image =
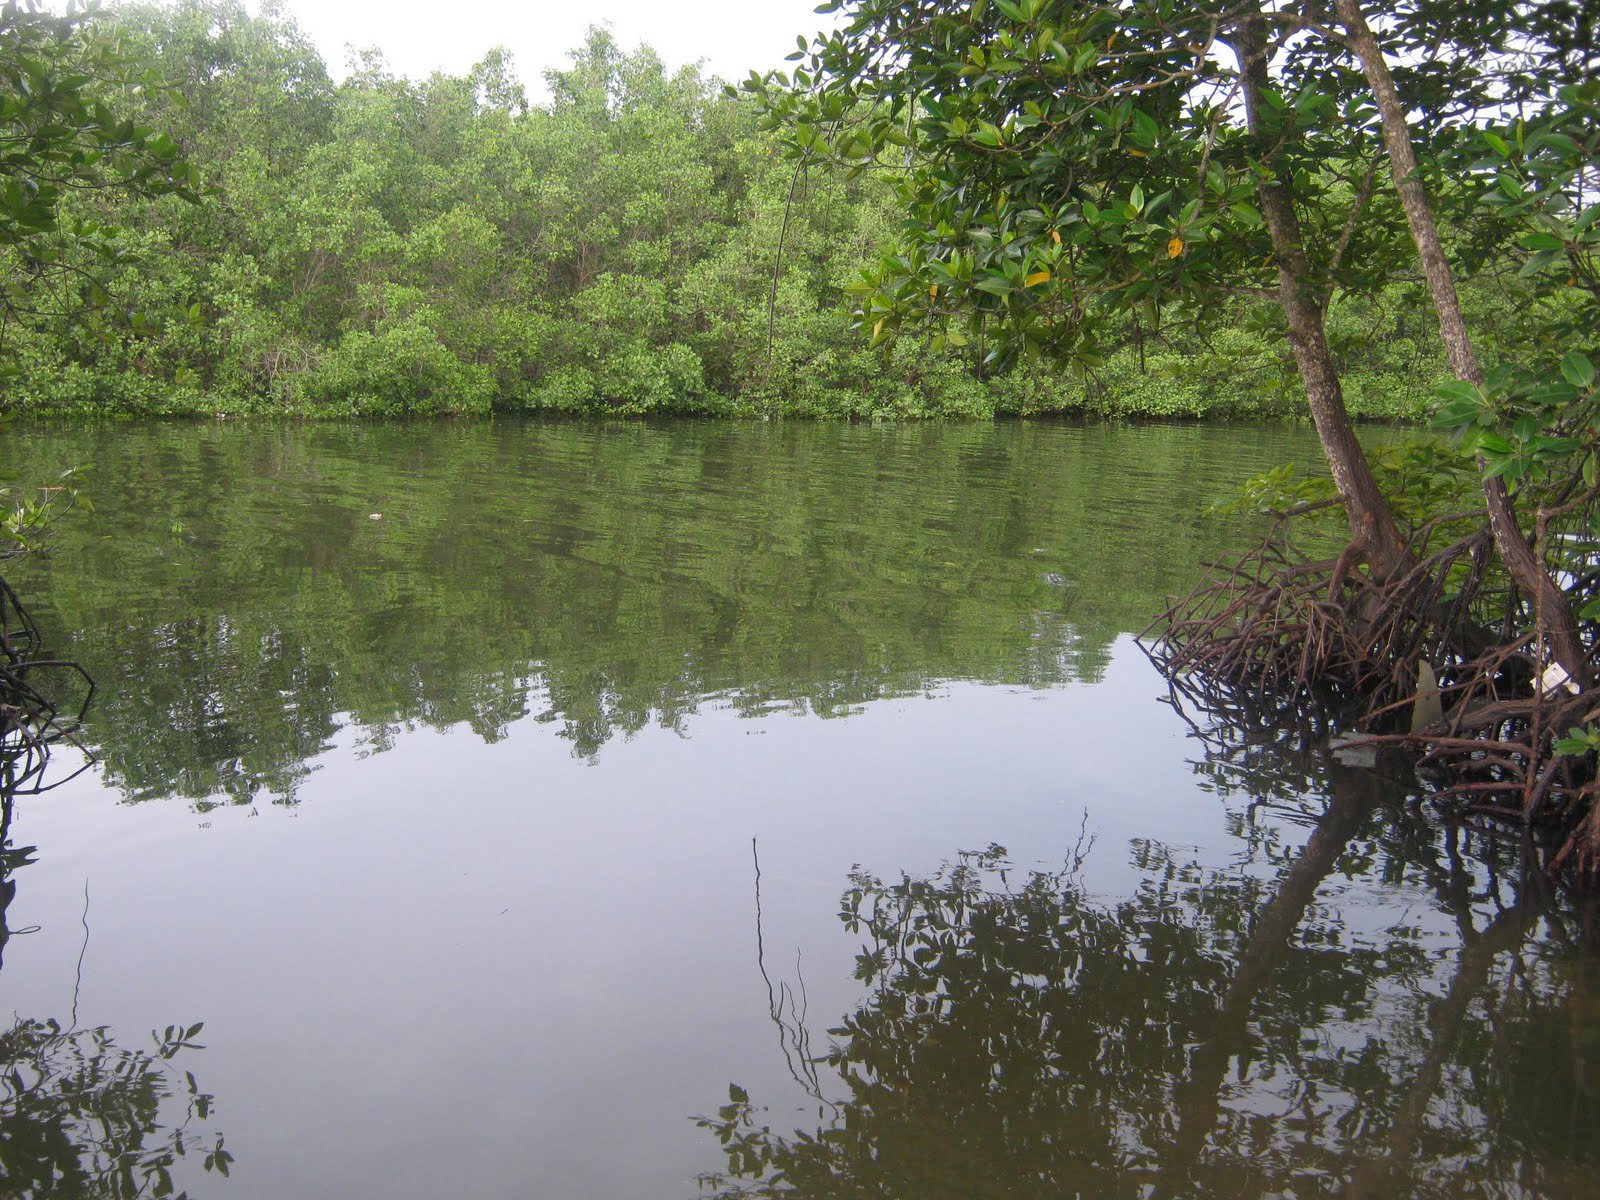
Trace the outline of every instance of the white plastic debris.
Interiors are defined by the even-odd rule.
[[[1580,690],[1578,685],[1570,677],[1564,668],[1558,663],[1550,663],[1540,676],[1540,686],[1542,693],[1548,695],[1563,687],[1573,694],[1577,694]]]
[[[1378,748],[1370,739],[1357,735],[1342,737],[1336,737],[1330,743],[1330,749],[1335,760],[1348,767],[1368,769],[1376,768],[1378,764]]]

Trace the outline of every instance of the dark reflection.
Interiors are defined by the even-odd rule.
[[[1507,850],[1455,829],[1424,840],[1376,773],[1334,765],[1317,771],[1324,803],[1301,800],[1296,822],[1309,828],[1243,843],[1237,863],[1220,869],[1152,839],[1132,848],[1143,882],[1126,899],[1104,900],[1085,889],[1085,844],[1058,871],[1017,870],[1000,847],[966,854],[931,875],[887,880],[859,871],[843,896],[840,919],[863,939],[857,971],[867,993],[797,1078],[814,1100],[816,1124],[792,1130],[736,1084],[717,1115],[701,1121],[723,1144],[727,1171],[704,1181],[714,1194],[822,1197],[1590,1196],[1600,1153],[1592,1135],[1600,1109],[1592,1084],[1599,1029],[1593,932],[1583,915],[1559,908],[1539,877],[1518,878]],[[774,1009],[791,1055],[811,1036],[780,998]],[[1409,907],[1372,878],[1403,887]]]
[[[178,1061],[183,1052],[201,1048],[191,1040],[200,1032],[200,1025],[153,1034],[149,1050],[119,1047],[108,1028],[64,1029],[55,1021],[19,1019],[0,1035],[0,1186],[7,1197],[87,1197],[188,1196],[178,1185],[183,1159],[199,1159],[203,1170],[227,1176],[232,1159],[220,1135],[203,1132],[213,1102]]]
[[[77,664],[49,657],[43,650],[40,630],[5,580],[0,577],[0,967],[11,935],[6,914],[17,893],[13,872],[33,861],[34,846],[14,846],[9,835],[17,797],[45,793],[86,768],[80,763],[76,771],[51,770],[53,748],[63,741],[74,742],[93,695],[93,684]]]
[[[12,795],[0,782],[0,967],[3,967],[4,953],[12,935],[8,922],[7,913],[16,895],[15,871],[33,861],[34,846],[14,846],[9,835],[12,815]]]
[[[96,514],[66,531],[51,562],[24,564],[18,583],[50,609],[106,695],[86,732],[110,779],[132,799],[178,794],[220,802],[293,797],[312,760],[349,726],[366,749],[382,749],[407,727],[467,725],[491,742],[527,716],[554,725],[582,757],[653,723],[689,733],[700,706],[844,715],[875,699],[919,694],[956,679],[1033,687],[1100,678],[1116,635],[1140,628],[1229,532],[1201,510],[1259,468],[1311,448],[1303,431],[1026,424],[875,429],[808,425],[561,425],[506,422],[457,426],[166,426],[8,432],[14,466],[39,474],[55,463],[92,463]]]
[[[172,1026],[152,1035],[148,1049],[121,1046],[108,1026],[79,1027],[75,999],[73,1012],[65,1027],[59,1020],[13,1017],[9,1028],[0,1028],[0,1195],[17,1200],[51,1197],[127,1200],[142,1196],[187,1197],[181,1186],[186,1162],[226,1177],[233,1161],[221,1134],[208,1128],[214,1098],[201,1089],[188,1065],[203,1025]],[[16,871],[32,863],[35,847],[14,845],[11,835],[15,796],[48,790],[52,782],[49,744],[0,755],[0,953],[14,934],[6,918],[17,892]],[[83,922],[87,950],[87,894]]]

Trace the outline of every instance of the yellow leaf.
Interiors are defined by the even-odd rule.
[[[1024,281],[1024,287],[1032,287],[1047,282],[1051,279],[1051,273],[1046,270],[1041,270],[1027,276]]]
[[[1180,256],[1183,252],[1185,248],[1185,244],[1181,237],[1175,236],[1168,241],[1167,250],[1169,258],[1175,258]]]
[[[1054,243],[1058,245],[1061,243],[1061,236],[1058,230],[1051,230],[1051,237]]]
[[[938,294],[938,284],[932,284],[929,288],[929,293],[930,299],[936,299]]]
[[[880,318],[875,324],[873,328],[873,338],[876,339],[881,336],[884,324],[884,319]]]
[[[1130,148],[1128,152],[1133,156],[1142,158],[1147,156],[1146,152],[1136,149],[1132,149]]]

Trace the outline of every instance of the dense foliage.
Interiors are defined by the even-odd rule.
[[[1080,411],[1153,415],[1297,415],[1301,410],[1277,314],[1257,296],[1213,296],[1206,323],[1162,325],[1124,314],[1105,321],[1085,371],[993,362],[983,329],[872,349],[845,321],[846,289],[898,231],[904,159],[887,153],[853,176],[821,166],[795,170],[747,98],[732,97],[691,67],[672,74],[647,48],[629,54],[598,30],[547,83],[548,100],[530,105],[506,52],[494,50],[466,77],[398,78],[367,54],[340,84],[280,6],[253,17],[232,0],[189,0],[171,7],[131,6],[110,11],[121,50],[158,64],[180,94],[122,83],[120,97],[170,143],[210,190],[204,204],[84,192],[62,204],[67,222],[121,227],[102,294],[73,296],[8,335],[6,408],[35,413],[271,412],[387,415],[490,411],[875,416]],[[1374,417],[1423,418],[1444,368],[1415,271],[1396,266],[1380,285],[1339,297],[1327,319],[1353,413]],[[1523,282],[1485,270],[1468,295],[1476,323],[1494,328],[1525,305]],[[0,245],[0,268],[11,282],[25,276],[24,255]],[[75,318],[92,299],[122,319],[90,326]],[[1334,198],[1351,185],[1330,176]]]
[[[1583,199],[1595,159],[1580,132],[1593,85],[1562,84],[1583,69],[1552,31],[1566,19],[1545,3],[1481,0],[1470,19],[1432,2],[1368,4],[1376,34],[1358,0],[1340,0],[1336,13],[1290,0],[980,0],[955,6],[932,0],[834,0],[840,26],[795,53],[796,69],[747,82],[794,159],[863,171],[904,147],[903,231],[853,287],[855,324],[876,346],[912,330],[939,345],[987,344],[993,362],[1046,358],[1081,368],[1099,361],[1107,332],[1181,326],[1198,333],[1237,328],[1239,297],[1273,298],[1362,560],[1382,579],[1407,563],[1403,539],[1350,431],[1341,362],[1328,326],[1336,305],[1384,297],[1394,279],[1420,271],[1439,321],[1451,374],[1468,390],[1484,383],[1452,266],[1429,205],[1446,204],[1453,236],[1489,250],[1473,263],[1481,275],[1514,260],[1516,245],[1537,246],[1546,266],[1582,247],[1543,226]],[[1492,130],[1508,111],[1545,115],[1565,104],[1578,135],[1542,129],[1525,144],[1532,155],[1561,147],[1566,176],[1525,185],[1507,170],[1511,144]],[[1498,547],[1521,587],[1537,590],[1501,477],[1527,464],[1511,460],[1490,472],[1485,491]],[[1498,172],[1505,199],[1549,210],[1525,232],[1486,219],[1482,194]],[[1581,440],[1524,435],[1528,456],[1570,456]],[[1505,438],[1493,433],[1480,451],[1505,453]],[[1500,161],[1477,162],[1484,137]],[[1582,301],[1543,316],[1574,316]]]
[[[74,314],[99,312],[107,298],[101,282],[102,268],[122,258],[117,229],[70,202],[74,193],[180,197],[195,203],[199,175],[180,156],[174,139],[134,120],[127,106],[107,102],[109,97],[163,85],[144,57],[128,55],[115,28],[93,23],[76,5],[64,16],[12,1],[0,11],[0,247],[6,252],[4,281],[0,291],[0,340],[16,323],[59,321]]]

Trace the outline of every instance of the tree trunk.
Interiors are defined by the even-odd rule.
[[[1358,0],[1335,0],[1336,13],[1350,38],[1379,111],[1386,150],[1436,312],[1450,369],[1460,378],[1482,387],[1483,376],[1464,322],[1452,272],[1441,243],[1424,186],[1420,180],[1408,125],[1391,73]],[[1509,491],[1501,477],[1483,479],[1483,488],[1497,550],[1518,588],[1533,601],[1554,655],[1566,672],[1583,686],[1589,686],[1591,672],[1569,599],[1538,559],[1518,523]]]
[[[1308,405],[1350,526],[1353,543],[1370,571],[1381,582],[1409,564],[1410,555],[1358,441],[1343,400],[1341,385],[1324,332],[1324,304],[1315,287],[1292,195],[1290,174],[1269,158],[1273,174],[1258,186],[1258,196],[1278,267],[1280,303],[1287,319],[1288,337],[1307,395]],[[1233,33],[1232,44],[1239,58],[1249,130],[1259,137],[1263,132],[1263,94],[1270,85],[1265,22],[1258,11],[1245,15]]]

